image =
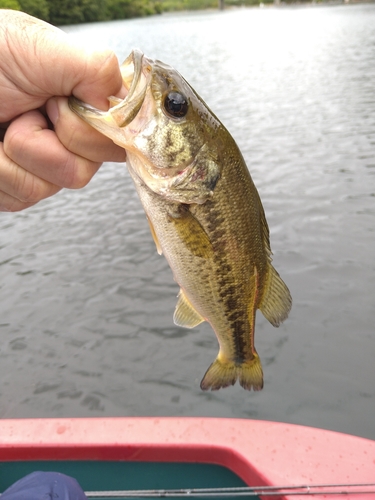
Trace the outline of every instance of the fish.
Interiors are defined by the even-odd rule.
[[[210,324],[218,339],[219,353],[207,370],[200,384],[201,390],[215,390],[239,383],[244,389],[257,391],[263,389],[263,370],[254,342],[255,316],[258,309],[275,328],[288,317],[292,302],[290,291],[273,266],[268,225],[260,198],[243,157],[235,141],[221,122],[184,78],[170,65],[148,58],[139,50],[133,50],[120,67],[124,85],[128,92],[125,98],[109,97],[109,111],[98,110],[73,96],[69,98],[70,108],[90,125],[126,150],[127,166],[144,209],[158,253],[164,255],[180,288],[173,320],[177,326],[193,328],[205,321]]]

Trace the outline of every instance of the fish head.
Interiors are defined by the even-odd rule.
[[[71,109],[87,122],[126,150],[128,167],[149,189],[171,201],[182,203],[203,203],[212,196],[221,172],[221,151],[224,146],[217,136],[223,126],[181,75],[172,67],[160,61],[147,58],[139,51],[135,49],[120,67],[124,85],[129,92],[125,99],[109,97],[110,107],[106,112],[92,107],[73,97],[69,101]]]

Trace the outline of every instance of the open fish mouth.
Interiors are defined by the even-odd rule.
[[[130,54],[121,67],[121,71],[125,87],[129,90],[127,96],[123,99],[113,96],[109,97],[110,107],[108,111],[99,110],[73,96],[69,97],[69,105],[70,109],[92,126],[101,132],[108,129],[108,125],[118,128],[123,128],[133,121],[141,108],[148,88],[151,80],[151,75],[152,69],[142,52],[136,49]]]

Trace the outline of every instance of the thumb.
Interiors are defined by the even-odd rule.
[[[70,68],[70,82],[67,82],[67,87],[64,95],[69,95],[73,94],[81,100],[101,109],[108,110],[108,97],[112,95],[116,95],[120,97],[124,97],[126,93],[121,74],[117,57],[112,51],[108,50],[90,52],[84,51],[80,54],[76,53],[75,60],[72,59],[72,64],[76,66]]]
[[[35,101],[43,103],[52,96],[69,96],[74,93],[77,97],[97,107],[108,109],[107,97],[111,95],[118,95],[122,87],[122,80],[118,62],[116,55],[111,50],[92,51],[72,41],[66,33],[46,23],[21,12],[9,11],[4,11],[5,23],[4,52],[1,64],[19,92],[23,92],[29,98],[33,96]]]

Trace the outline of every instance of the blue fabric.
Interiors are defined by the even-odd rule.
[[[76,480],[66,475],[54,472],[34,472],[18,481],[8,488],[1,496],[1,500],[87,500],[86,496]]]

